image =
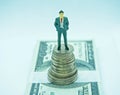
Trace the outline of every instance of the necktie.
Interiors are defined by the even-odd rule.
[[[61,17],[60,22],[62,22],[62,18]]]

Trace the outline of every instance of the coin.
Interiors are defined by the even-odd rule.
[[[77,78],[77,69],[75,63],[75,57],[73,53],[74,49],[73,49],[72,45],[68,45],[69,49],[70,50],[65,50],[65,49],[64,45],[61,46],[61,50],[59,52],[57,49],[57,45],[56,45],[53,50],[51,59],[52,61],[52,63],[50,69],[48,71],[48,79],[51,83],[56,84],[62,85],[67,84],[73,83]]]

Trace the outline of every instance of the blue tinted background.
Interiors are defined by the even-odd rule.
[[[76,34],[79,33],[87,32],[91,32],[95,31],[103,33],[108,31],[103,31],[104,27],[106,29],[110,27],[116,27],[116,24],[120,24],[120,9],[119,4],[120,6],[120,1],[118,0],[99,0],[101,1],[95,0],[33,0],[2,0],[4,1],[0,1],[0,34],[6,37],[7,36],[25,35],[29,36],[31,35],[38,38],[42,36],[43,39],[47,39],[46,36],[53,38],[52,36],[56,35],[55,34],[55,29],[53,25],[55,17],[59,15],[58,14],[59,10],[64,10],[65,14],[69,19],[70,23],[69,37],[76,38]]]
[[[58,15],[59,10],[64,10],[65,14],[68,18],[70,23],[70,28],[68,31],[68,40],[82,40],[91,39],[95,41],[96,58],[99,64],[103,85],[105,91],[105,95],[119,95],[119,82],[120,78],[119,75],[120,69],[119,71],[120,63],[119,59],[120,57],[120,45],[119,43],[120,39],[119,34],[120,36],[120,0],[0,0],[0,90],[2,95],[24,95],[25,90],[27,85],[30,73],[28,72],[31,70],[33,55],[37,40],[57,40],[57,33],[53,24],[55,19]]]

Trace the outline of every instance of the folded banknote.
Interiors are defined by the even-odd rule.
[[[61,85],[63,86],[58,85],[54,85],[48,81],[47,77],[47,73],[49,68],[50,67],[52,62],[51,59],[52,52],[54,47],[57,43],[56,41],[42,41],[38,42],[38,46],[36,55],[34,56],[35,58],[32,69],[29,79],[25,95],[102,95],[100,94],[104,95],[101,89],[102,88],[101,83],[98,67],[98,64],[95,58],[95,53],[94,49],[93,42],[92,40],[84,40],[82,41],[69,41],[68,44],[72,45],[74,49],[75,61],[78,71],[78,79],[74,83],[67,85]]]

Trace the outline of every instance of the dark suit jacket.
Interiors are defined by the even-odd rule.
[[[60,17],[57,17],[55,20],[54,26],[55,25],[57,31],[60,31],[61,30],[60,25]],[[67,31],[69,29],[68,25],[69,27],[69,22],[67,17],[64,17],[64,19],[63,26],[65,31]]]

